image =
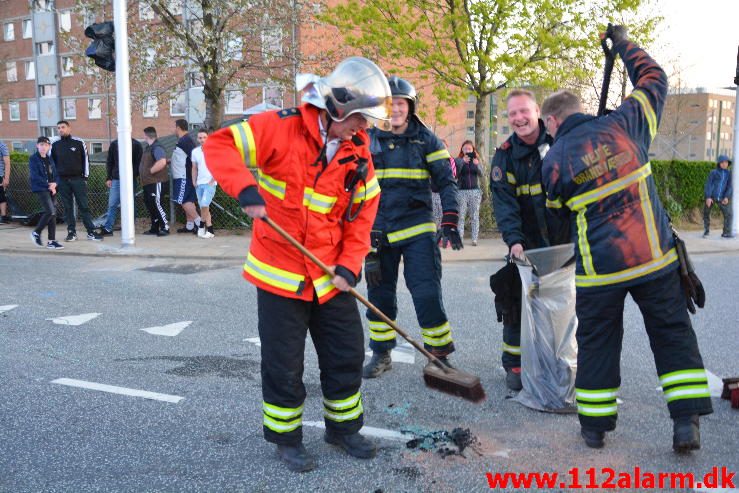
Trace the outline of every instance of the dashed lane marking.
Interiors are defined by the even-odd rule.
[[[190,325],[193,321],[184,321],[182,322],[178,322],[162,326],[157,326],[146,328],[140,329],[140,330],[148,333],[154,335],[166,336],[173,337],[178,335],[182,330]]]
[[[59,378],[50,382],[56,384],[93,390],[135,397],[172,403],[179,403],[184,397],[159,393],[136,389],[127,388],[92,382],[65,378]]]
[[[17,305],[3,305],[5,306],[0,306],[0,313],[1,313],[12,310],[13,309],[19,306]]]
[[[101,313],[85,313],[87,314],[73,315],[60,317],[50,318],[45,319],[51,321],[56,324],[63,325],[79,326],[101,315]]]
[[[364,425],[359,432],[363,435],[398,441],[408,441],[414,437],[411,433],[404,433],[392,430],[384,429]],[[323,429],[325,429],[325,423],[322,421],[303,421],[302,425]]]

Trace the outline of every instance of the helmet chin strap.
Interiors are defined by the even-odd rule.
[[[314,161],[310,166],[316,166],[321,164],[324,169],[328,163],[326,155],[327,150],[327,146],[329,139],[329,133],[331,125],[333,120],[328,113],[325,113],[327,122],[326,124],[325,131],[326,136],[325,137],[320,151],[318,155]]]

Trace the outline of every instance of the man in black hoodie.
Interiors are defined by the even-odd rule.
[[[58,191],[63,203],[65,220],[68,231],[65,241],[69,242],[77,240],[76,229],[76,219],[74,211],[73,198],[75,200],[87,232],[87,240],[100,241],[104,238],[95,231],[88,203],[87,178],[89,174],[89,165],[85,143],[82,140],[71,136],[71,127],[68,121],[62,120],[57,123],[57,129],[61,137],[52,144],[52,157],[57,166],[58,178]]]

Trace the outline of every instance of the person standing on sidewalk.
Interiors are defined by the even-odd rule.
[[[724,220],[722,238],[733,238],[732,229],[732,206],[731,202],[733,193],[731,172],[729,168],[733,162],[725,155],[719,155],[717,161],[717,167],[710,172],[704,187],[705,199],[705,204],[703,213],[704,231],[703,237],[708,239],[710,226],[710,215],[712,207],[715,204],[721,210]]]
[[[198,132],[197,139],[200,146],[196,148],[192,151],[192,177],[193,181],[196,185],[196,192],[201,211],[202,217],[198,231],[198,237],[208,239],[215,237],[209,207],[216,192],[217,183],[213,178],[206,164],[202,146],[207,140],[209,134],[207,130],[201,128]]]
[[[479,181],[483,175],[482,166],[479,157],[472,141],[468,140],[461,145],[459,156],[455,158],[456,168],[458,170],[457,182],[458,186],[459,218],[459,233],[461,238],[464,239],[464,230],[466,215],[468,210],[470,211],[471,221],[471,232],[472,246],[477,246],[479,235],[479,215],[482,193],[479,185]]]
[[[507,96],[508,123],[514,132],[496,151],[492,161],[490,176],[490,189],[495,219],[511,257],[522,258],[526,249],[535,249],[549,246],[547,231],[545,197],[543,191],[541,170],[543,158],[552,142],[552,138],[546,134],[534,93],[523,89],[513,89]],[[502,363],[506,373],[506,386],[512,390],[521,390],[520,306],[514,304],[521,297],[511,296],[502,296],[512,303],[503,319],[503,340]],[[507,292],[514,293],[520,288],[516,264],[508,264],[499,278],[512,281]]]
[[[108,207],[105,224],[101,229],[99,234],[103,236],[112,236],[118,208],[121,204],[119,171],[118,158],[118,140],[116,139],[109,146],[106,164],[106,170],[107,174],[106,185],[109,189],[109,194]],[[143,148],[140,142],[132,138],[132,157],[133,185],[132,189],[135,196],[136,187],[139,174],[139,167],[143,152]]]
[[[188,132],[188,121],[183,119],[178,119],[175,123],[175,133],[179,139],[172,155],[171,164],[171,169],[173,181],[173,194],[172,201],[182,206],[186,216],[186,226],[177,229],[177,233],[192,233],[196,234],[201,222],[201,218],[198,214],[195,204],[196,195],[192,177],[192,166],[191,155],[195,145]]]
[[[31,234],[31,240],[37,247],[45,247],[40,237],[43,231],[48,225],[48,240],[45,248],[57,250],[65,248],[55,240],[56,224],[56,212],[54,202],[54,196],[56,192],[57,173],[55,164],[49,152],[51,147],[50,140],[44,136],[37,138],[37,152],[29,157],[29,174],[31,189],[37,196],[44,210],[37,226]]]
[[[139,173],[144,195],[145,204],[149,213],[151,221],[150,229],[144,232],[145,235],[165,236],[169,234],[169,228],[166,213],[161,202],[162,188],[162,183],[167,182],[168,178],[166,152],[157,139],[157,131],[153,126],[144,128],[145,141],[149,147],[142,156]]]
[[[7,147],[4,143],[0,142],[0,224],[9,223],[8,214],[7,201],[5,193],[5,189],[9,186],[11,168],[10,155]]]
[[[68,121],[62,120],[57,123],[57,128],[60,138],[52,143],[51,154],[57,168],[58,176],[57,188],[62,201],[68,234],[65,241],[70,242],[77,240],[76,230],[75,201],[86,229],[87,231],[87,240],[100,241],[104,238],[96,232],[88,204],[88,197],[87,178],[89,174],[89,165],[87,151],[84,141],[71,135],[71,127]]]

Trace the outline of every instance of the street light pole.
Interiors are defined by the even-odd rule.
[[[736,72],[734,82],[736,86],[736,97],[734,109],[734,130],[733,153],[734,164],[739,156],[739,108],[736,106],[739,105],[739,48],[738,46]],[[736,235],[739,229],[739,203],[736,198],[739,198],[739,173],[733,170],[732,175],[733,193],[733,197],[731,198],[733,214],[732,227],[732,234]]]
[[[129,75],[129,60],[127,26],[127,0],[114,0],[115,53],[116,57],[116,92],[118,144],[118,159],[120,183],[121,213],[121,240],[122,246],[132,246],[135,242],[134,214],[133,201],[134,197],[133,190],[132,149],[131,134],[132,130],[131,119]]]

